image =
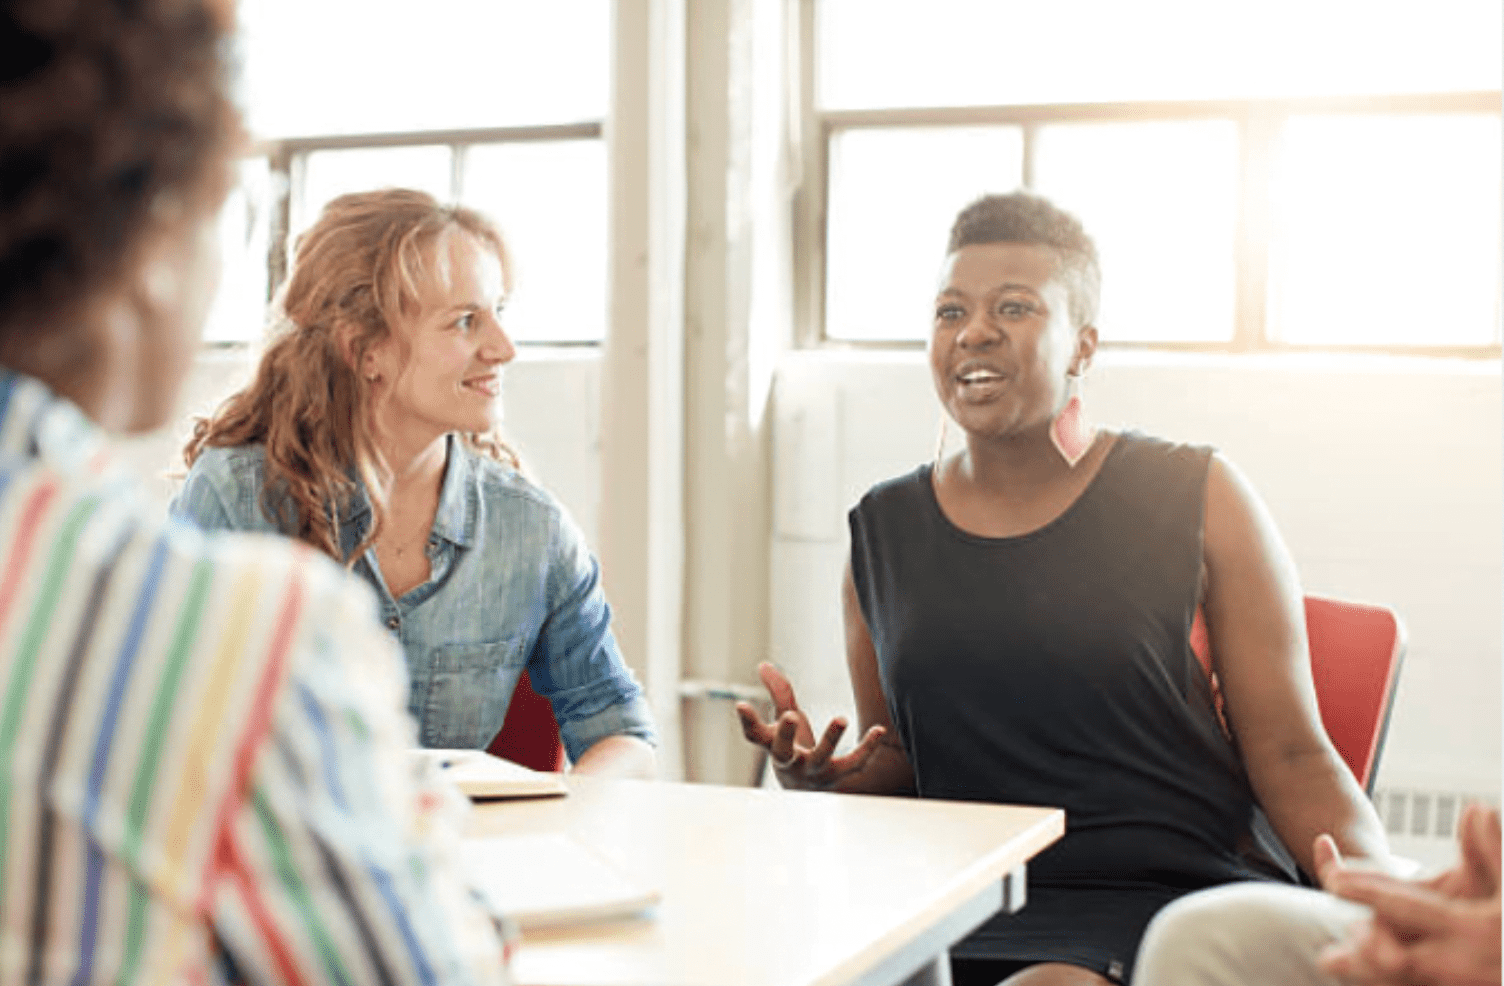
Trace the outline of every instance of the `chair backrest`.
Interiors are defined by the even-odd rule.
[[[1324,728],[1361,786],[1371,793],[1390,718],[1406,644],[1405,627],[1395,612],[1386,607],[1308,595],[1304,601],[1313,677]],[[1210,671],[1209,641],[1202,615],[1198,610],[1191,634],[1191,647]]]
[[[1406,629],[1396,613],[1386,607],[1307,595],[1305,602],[1307,630],[1314,682],[1325,729],[1364,790],[1371,793],[1392,710],[1398,677],[1406,649]]]
[[[501,729],[487,748],[490,753],[532,769],[551,772],[563,771],[567,761],[558,726],[549,702],[532,688],[528,674],[524,672],[517,684]]]

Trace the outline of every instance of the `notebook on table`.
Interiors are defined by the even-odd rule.
[[[425,749],[415,751],[415,755],[434,760],[442,772],[459,790],[473,800],[542,797],[563,795],[568,792],[561,775],[533,770],[478,750]]]
[[[551,833],[463,839],[460,852],[461,868],[473,888],[485,895],[492,905],[525,930],[636,916],[657,904],[662,897],[658,889],[633,876],[584,843],[567,834]]]

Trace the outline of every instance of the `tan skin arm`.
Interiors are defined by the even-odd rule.
[[[655,751],[652,746],[638,737],[626,735],[611,735],[602,738],[587,748],[572,768],[572,772],[585,775],[619,778],[653,779],[657,776]]]
[[[1304,871],[1325,883],[1332,858],[1313,849],[1318,836],[1329,832],[1343,856],[1363,858],[1383,867],[1389,864],[1389,851],[1380,821],[1321,725],[1305,635],[1302,596],[1294,564],[1268,512],[1244,476],[1221,457],[1213,457],[1207,484],[1204,555],[1206,565],[1205,610],[1215,668],[1221,683],[1229,724],[1236,738],[1256,796],[1278,834]]]
[[[738,703],[736,709],[746,739],[768,751],[781,785],[786,788],[872,794],[908,794],[914,791],[912,769],[892,727],[878,674],[876,654],[856,597],[849,563],[843,576],[842,596],[848,666],[863,737],[850,753],[837,757],[833,753],[848,724],[840,716],[830,721],[818,742],[787,678],[774,665],[763,663],[758,672],[774,703],[774,720],[765,724],[750,703]]]
[[[848,668],[861,730],[865,734],[875,729],[880,730],[876,747],[860,772],[853,777],[853,790],[889,794],[912,794],[915,789],[913,770],[892,723],[885,694],[882,688],[875,649],[856,594],[849,560],[843,574],[841,594]]]

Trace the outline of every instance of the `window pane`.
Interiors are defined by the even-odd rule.
[[[1371,0],[1149,0],[1053,0],[1047,3],[985,0],[818,0],[817,46],[818,105],[827,109],[1265,97],[1294,95],[1495,90],[1504,71],[1499,40],[1504,27],[1499,0],[1438,0],[1376,3]]]
[[[1333,117],[1306,115],[1289,120],[1275,171],[1270,320],[1275,337],[1297,344],[1416,345],[1489,345],[1499,340],[1500,252],[1500,122],[1497,116],[1474,115]]]
[[[229,194],[219,218],[219,229],[222,269],[217,292],[207,319],[203,337],[206,342],[245,342],[258,339],[264,327],[267,298],[269,214],[272,203],[271,173],[266,158],[253,158],[240,162],[239,183]]]
[[[606,166],[604,142],[598,140],[477,145],[466,152],[462,200],[489,215],[500,226],[512,260],[513,287],[503,324],[515,340],[537,342],[598,341],[606,336]]]
[[[1103,280],[1098,327],[1104,341],[1229,341],[1234,333],[1235,243],[1239,168],[1237,127],[1228,120],[1045,126],[1039,130],[1035,155],[1035,189],[1078,217],[1099,248]]]
[[[611,10],[606,0],[543,2],[532,0],[372,0],[253,0],[238,5],[245,65],[243,83],[251,130],[260,137],[364,133],[527,125],[604,119],[609,92]]]
[[[325,203],[342,194],[388,187],[406,187],[428,192],[441,201],[451,201],[451,152],[447,146],[417,146],[312,152],[305,157],[293,204],[291,225],[294,233],[300,232],[314,221]]]
[[[937,278],[944,256],[950,226],[960,209],[983,193],[1012,191],[1022,182],[1022,131],[1015,127],[857,129],[838,131],[831,138],[827,239],[826,333],[830,338],[858,340],[916,340],[928,337]]]

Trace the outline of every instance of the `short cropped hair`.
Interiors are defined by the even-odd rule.
[[[129,275],[151,233],[216,209],[227,184],[227,159],[240,135],[239,116],[230,98],[232,7],[217,0],[6,0],[0,7],[0,342],[14,342],[21,333],[48,328],[74,306]]]
[[[965,246],[994,243],[1035,244],[1051,248],[1059,257],[1059,271],[1068,293],[1071,319],[1076,328],[1094,324],[1099,302],[1101,274],[1097,250],[1079,220],[1041,196],[1023,191],[984,195],[961,210],[952,225],[947,252],[952,253]]]

